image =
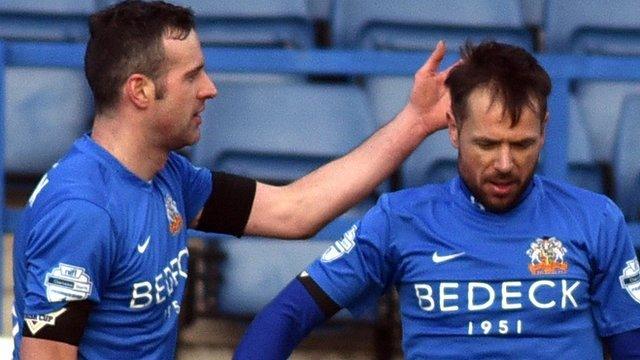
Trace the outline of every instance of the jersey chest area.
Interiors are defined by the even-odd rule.
[[[441,227],[412,226],[395,233],[398,245],[395,249],[397,268],[395,282],[400,293],[403,317],[417,320],[435,333],[457,335],[541,335],[567,325],[567,320],[577,329],[584,331],[591,325],[589,288],[592,271],[588,246],[588,235],[569,224],[521,225],[517,226],[466,226],[462,221],[459,226]]]
[[[170,317],[179,312],[182,297],[187,276],[188,256],[184,204],[180,193],[161,183],[156,183],[151,188],[127,194],[128,198],[117,210],[123,216],[118,216],[120,222],[116,227],[115,242],[117,246],[109,289],[105,291],[107,303],[138,313],[144,313],[154,317]]]

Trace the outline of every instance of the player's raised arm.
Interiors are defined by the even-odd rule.
[[[417,71],[410,99],[404,108],[393,120],[348,154],[323,166],[304,177],[286,186],[274,186],[258,183],[252,207],[245,230],[245,234],[249,234],[287,238],[303,238],[311,236],[329,221],[354,205],[370,193],[401,164],[425,137],[446,126],[446,114],[450,107],[449,93],[444,84],[449,69],[438,73],[438,68],[446,52],[444,43],[440,42],[425,64]]]

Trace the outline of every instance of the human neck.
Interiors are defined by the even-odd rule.
[[[142,180],[149,181],[164,167],[168,157],[168,151],[157,147],[150,143],[144,133],[135,127],[133,122],[125,121],[119,116],[100,115],[96,115],[91,136],[94,141],[113,156],[126,168]]]

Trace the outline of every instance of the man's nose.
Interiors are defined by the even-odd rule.
[[[505,146],[500,147],[498,151],[497,158],[495,162],[495,166],[498,171],[502,173],[506,173],[510,172],[513,168],[514,164],[512,152],[509,146]]]

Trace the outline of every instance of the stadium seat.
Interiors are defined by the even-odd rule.
[[[478,42],[487,38],[515,44],[533,51],[533,36],[526,28],[519,0],[479,0],[472,2],[461,0],[425,0],[421,1],[403,0],[384,0],[366,1],[336,0],[332,21],[333,39],[334,46],[345,48],[389,49],[394,50],[418,50],[433,49],[439,39],[444,39],[451,49],[459,48],[467,39]]]
[[[6,90],[5,159],[6,173],[22,175],[41,175],[68,150],[75,139],[90,127],[92,112],[92,103],[91,94],[86,83],[82,70],[18,67],[7,67],[6,72]]]
[[[218,298],[218,313],[241,317],[247,317],[255,315],[283,289],[289,281],[306,268],[308,264],[321,255],[331,245],[332,240],[302,241],[286,241],[270,239],[246,237],[247,238],[223,240],[219,242],[220,249],[226,258],[221,265],[221,282]]]
[[[74,41],[84,41],[88,39],[88,30],[87,21],[88,15],[97,10],[103,2],[99,0],[87,0],[83,1],[71,0],[53,0],[49,1],[33,0],[2,0],[0,4],[0,38],[16,40]]]
[[[640,3],[635,0],[623,0],[611,2],[596,0],[547,0],[547,8],[545,14],[545,22],[546,50],[550,52],[595,54],[640,55]]]
[[[575,185],[588,190],[604,194],[611,195],[611,189],[608,188],[610,181],[607,177],[606,165],[603,162],[596,159],[595,152],[591,137],[584,118],[578,115],[579,111],[575,98],[571,98],[568,137],[568,153],[569,169],[568,173],[570,182]],[[552,122],[554,117],[551,113],[550,117]]]
[[[594,155],[598,161],[611,163],[616,125],[619,118],[623,99],[629,94],[640,93],[640,83],[629,81],[613,81],[599,80],[595,81],[585,80],[580,80],[575,82],[573,89],[573,95],[575,98],[577,109],[577,114],[587,130],[591,139],[589,140],[593,145]]]
[[[521,0],[520,3],[522,10],[522,14],[524,21],[524,23],[531,27],[533,27],[537,29],[541,29],[543,24],[544,18],[545,5],[547,0]]]
[[[400,171],[401,181],[401,188],[420,186],[426,183],[436,183],[445,181],[457,175],[457,150],[451,145],[447,130],[442,130],[427,138],[403,164]],[[376,76],[367,78],[365,82],[365,89],[373,110],[377,122],[380,126],[392,119],[404,106],[408,99],[413,82],[413,77],[395,76]]]
[[[290,48],[312,48],[314,43],[313,15],[307,7],[307,0],[248,0],[216,1],[174,0],[173,4],[189,7],[195,12],[198,34],[204,46],[240,46]]]
[[[246,318],[254,316],[265,306],[298,274],[302,271],[313,261],[318,258],[337,240],[356,223],[359,219],[351,216],[341,216],[322,230],[312,239],[305,241],[287,241],[257,237],[244,237],[240,239],[234,239],[226,237],[217,239],[216,245],[225,258],[220,265],[220,285],[217,292],[217,311],[218,315]],[[374,320],[376,316],[376,309],[372,308],[369,312],[358,318],[368,321]],[[353,318],[344,310],[337,318],[341,319]]]
[[[192,160],[198,165],[280,183],[285,183],[298,178],[330,160],[346,153],[365,139],[375,128],[373,117],[369,111],[364,94],[357,86],[290,83],[278,83],[218,82],[219,95],[209,102],[203,116],[201,141],[192,148]]]
[[[617,130],[615,142],[613,164],[613,174],[615,182],[615,199],[625,215],[626,221],[640,221],[640,146],[637,145],[640,138],[640,94],[626,96],[623,103]]]

